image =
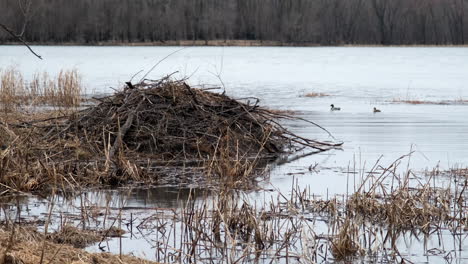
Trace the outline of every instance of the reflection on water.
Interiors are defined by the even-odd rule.
[[[146,208],[162,207],[163,208],[175,208],[179,207],[189,199],[189,197],[196,200],[200,196],[209,196],[209,190],[197,189],[192,189],[173,187],[157,187],[155,188],[151,188],[143,189],[139,188],[135,189],[132,189],[130,193],[123,191],[117,191],[114,195],[117,197],[126,197],[126,207],[130,208],[134,207],[138,207],[143,209]]]

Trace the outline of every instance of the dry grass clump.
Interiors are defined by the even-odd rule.
[[[39,74],[35,74],[32,81],[29,84],[29,95],[30,95],[32,104],[37,105],[49,105],[63,107],[76,107],[80,105],[83,100],[82,96],[85,91],[82,83],[80,75],[76,69],[70,70],[61,70],[56,78],[51,78],[47,73]]]
[[[466,235],[468,223],[468,179],[466,175],[466,169],[453,169],[447,172],[441,172],[437,169],[429,174],[425,182],[421,180],[420,176],[409,170],[400,174],[397,168],[404,156],[387,167],[382,167],[376,164],[366,177],[364,176],[361,185],[355,186],[356,192],[345,196],[338,196],[324,200],[314,196],[306,187],[303,191],[297,186],[292,188],[291,198],[281,206],[280,211],[287,215],[296,215],[301,212],[315,215],[311,219],[323,218],[328,227],[331,238],[329,246],[336,260],[347,260],[364,254],[377,255],[380,259],[382,252],[394,262],[406,261],[405,257],[399,253],[400,238],[415,237],[419,240],[443,234],[449,234],[460,237],[459,243],[463,243],[461,237]],[[435,176],[446,175],[450,183],[448,187],[438,187],[435,181]],[[271,213],[268,218],[275,217]]]
[[[47,73],[35,74],[30,82],[26,82],[22,74],[14,66],[0,72],[0,105],[3,112],[12,112],[17,110],[21,107],[32,106],[40,106],[45,105],[63,107],[76,107],[80,105],[83,99],[82,96],[85,91],[81,81],[81,77],[76,69],[70,70],[61,70],[58,76],[55,78],[50,77]]]
[[[216,239],[221,240],[221,231],[225,232],[224,238],[226,242],[239,241],[242,243],[252,244],[256,250],[264,250],[271,241],[267,241],[268,231],[264,225],[264,220],[251,204],[234,193],[226,189],[224,189],[216,200],[215,209],[213,212],[212,230]]]
[[[10,68],[6,70],[0,71],[0,100],[1,110],[4,112],[10,112],[16,109],[20,103],[21,98],[26,92],[23,76],[16,68]]]
[[[327,97],[331,95],[325,93],[309,92],[311,93],[307,93],[303,96],[306,97],[316,98],[319,97]]]
[[[86,230],[80,229],[70,225],[67,225],[62,227],[59,231],[49,234],[48,235],[47,239],[55,243],[60,244],[68,244],[73,246],[76,248],[83,248],[93,243],[101,241],[102,236],[99,232],[91,230]]]
[[[229,131],[224,137],[220,139],[214,153],[212,158],[210,160],[206,160],[204,166],[205,174],[209,176],[218,176],[225,181],[222,182],[233,186],[238,186],[249,182],[248,179],[254,172],[261,169],[258,152],[254,157],[251,153],[245,153],[240,149],[238,139],[235,143],[235,146],[231,146],[233,140],[232,140],[227,137],[233,137]],[[236,155],[232,156],[232,150],[237,150]],[[264,140],[268,140],[267,136]]]
[[[403,178],[399,178],[390,170],[384,170],[381,175],[377,178],[370,174],[363,182],[358,191],[351,195],[347,202],[346,211],[350,216],[364,218],[365,220],[385,226],[393,230],[419,230],[427,234],[432,230],[439,229],[448,222],[459,222],[465,215],[453,215],[453,208],[458,208],[464,212],[463,204],[459,204],[460,199],[464,199],[467,180],[464,180],[465,186],[459,192],[457,184],[455,191],[451,189],[441,189],[431,185],[430,181],[424,184],[420,182],[414,186],[410,185],[409,177],[414,174],[410,171],[406,172]],[[366,192],[364,187],[371,182]],[[396,169],[396,162],[391,167]],[[393,183],[389,188],[386,183]]]
[[[340,228],[337,235],[332,239],[331,244],[331,250],[333,255],[337,261],[340,261],[359,256],[364,254],[364,251],[360,245],[358,238],[359,238],[359,229],[354,221],[347,218]]]
[[[364,217],[376,223],[384,224],[398,230],[404,230],[419,229],[426,232],[430,231],[432,227],[437,228],[439,223],[446,221],[450,219],[450,209],[449,204],[450,198],[450,193],[436,190],[418,189],[411,190],[405,189],[399,189],[384,197],[380,197],[367,194],[357,193],[352,196],[348,201],[348,211],[355,215]]]
[[[58,264],[67,263],[86,263],[93,264],[97,263],[106,264],[122,263],[139,264],[156,263],[154,262],[145,260],[125,255],[119,256],[107,253],[90,253],[65,244],[61,244],[33,239],[29,240],[19,240],[14,237],[10,231],[5,231],[0,229],[0,263],[8,264],[17,263],[31,264],[44,263],[54,263]]]

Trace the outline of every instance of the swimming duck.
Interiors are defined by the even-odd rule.
[[[373,111],[374,113],[381,112],[381,110],[380,110],[375,107],[374,107]]]
[[[339,107],[335,107],[334,104],[329,105],[331,106],[331,109],[329,110],[334,111],[339,111],[342,109]]]

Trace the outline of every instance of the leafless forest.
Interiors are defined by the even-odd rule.
[[[346,44],[436,44],[466,44],[468,32],[468,0],[227,0],[75,0],[35,0],[32,4],[24,37],[26,41],[40,43],[74,43],[91,44],[99,42],[124,43],[131,42],[151,42],[177,40],[241,40],[278,41],[284,43],[307,43],[327,45]],[[19,32],[24,23],[24,16],[16,0],[0,0],[1,13],[0,22]],[[11,42],[15,39],[5,32],[0,32],[0,42]]]

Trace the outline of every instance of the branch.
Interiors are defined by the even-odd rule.
[[[0,22],[0,27],[2,28],[16,40],[20,42],[29,49],[29,51],[33,54],[38,58],[42,60],[42,57],[33,50],[26,42],[23,38],[30,16],[29,16],[31,5],[31,1],[29,0],[24,0],[23,4],[22,0],[18,0],[18,5],[24,18],[24,22],[22,26],[21,31],[18,35],[12,30],[5,25],[1,23]]]
[[[2,28],[13,37],[18,41],[19,41],[30,50],[30,52],[36,56],[38,58],[42,60],[42,57],[38,54],[25,42],[21,36],[22,35],[17,35],[9,28],[5,25],[0,23],[0,27]]]

